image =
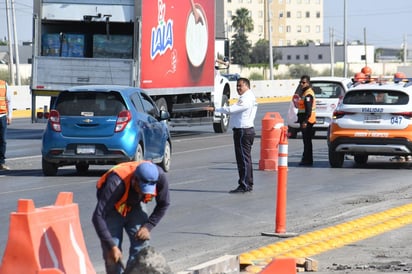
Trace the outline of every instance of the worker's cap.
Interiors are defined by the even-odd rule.
[[[156,194],[156,184],[158,180],[159,176],[159,172],[157,166],[154,164],[150,162],[144,162],[140,164],[136,167],[135,173],[134,173],[139,183],[140,188],[143,193],[148,194]]]

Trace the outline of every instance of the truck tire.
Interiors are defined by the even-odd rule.
[[[229,120],[230,118],[228,114],[224,114],[222,113],[220,117],[220,121],[218,122],[213,123],[213,128],[215,133],[224,133],[227,131],[229,124]],[[229,101],[227,96],[223,94],[222,99],[222,106],[227,106],[229,105]]]
[[[163,158],[160,164],[159,164],[163,169],[166,173],[167,172],[170,170],[171,160],[171,147],[169,141],[166,141],[165,146]]]
[[[43,175],[46,176],[56,176],[58,168],[57,164],[52,163],[48,162],[43,158],[42,159],[42,167]]]
[[[166,99],[163,97],[160,98],[155,101],[156,105],[160,111],[161,110],[168,111],[168,108]]]

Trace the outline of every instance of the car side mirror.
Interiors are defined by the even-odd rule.
[[[162,110],[160,110],[159,121],[165,120],[169,120],[170,119],[170,115],[168,111]]]

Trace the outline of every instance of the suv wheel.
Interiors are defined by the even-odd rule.
[[[166,141],[165,146],[163,158],[162,163],[161,161],[160,165],[166,173],[167,172],[170,170],[171,158],[171,150],[169,141]]]
[[[48,162],[43,158],[42,159],[42,167],[43,175],[46,176],[56,176],[58,168],[57,164],[52,163]]]
[[[360,165],[365,164],[366,164],[368,159],[368,155],[354,155],[354,159],[355,163]]]
[[[344,153],[337,152],[329,148],[329,163],[331,167],[336,168],[340,168],[343,166],[344,158]]]

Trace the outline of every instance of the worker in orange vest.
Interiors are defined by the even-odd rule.
[[[307,75],[303,75],[300,80],[300,85],[301,89],[300,99],[298,102],[298,111],[297,115],[301,130],[304,147],[304,149],[301,161],[299,164],[301,166],[313,166],[313,151],[312,142],[313,130],[313,126],[316,122],[316,110],[315,95],[310,83],[310,77]]]
[[[7,126],[11,124],[12,120],[11,94],[8,90],[8,86],[5,80],[0,80],[0,170],[11,170],[5,163],[6,145],[6,140]]]
[[[120,274],[122,270],[122,251],[123,229],[127,234],[130,242],[129,255],[127,266],[130,266],[140,251],[149,245],[150,231],[158,224],[165,214],[169,206],[170,202],[168,181],[163,170],[158,166],[148,161],[135,161],[118,164],[112,168],[101,177],[97,183],[97,197],[98,201],[92,219],[95,229],[100,240],[107,274]],[[157,203],[150,215],[146,212],[146,203],[150,202],[153,198]]]

